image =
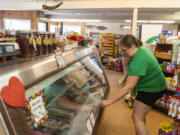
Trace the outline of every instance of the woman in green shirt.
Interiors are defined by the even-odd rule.
[[[127,80],[125,86],[120,89],[114,95],[112,99],[104,100],[101,101],[100,104],[101,107],[105,107],[110,105],[124,98],[131,90],[135,89],[137,92],[137,94],[134,106],[132,118],[135,126],[136,131],[136,135],[148,135],[148,132],[146,128],[145,121],[145,117],[157,100],[162,97],[166,88],[166,82],[165,77],[162,72],[158,62],[154,55],[147,49],[144,47],[142,47],[142,42],[136,39],[134,36],[130,35],[125,35],[122,39],[120,45],[120,51],[124,56],[129,58],[129,60],[127,66],[127,76],[128,74]]]

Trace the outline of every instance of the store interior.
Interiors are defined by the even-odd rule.
[[[180,33],[180,1],[176,0],[154,0],[150,1],[144,0],[112,0],[110,1],[102,0],[19,0],[0,0],[0,105],[0,135],[134,135],[136,134],[132,119],[133,107],[136,95],[133,90],[122,100],[108,107],[102,108],[99,104],[101,100],[111,98],[113,94],[125,85],[127,72],[126,68],[123,64],[123,57],[119,50],[120,40],[127,34],[131,34],[143,42],[143,46],[147,48],[153,53],[157,60],[166,79],[167,87],[166,92],[162,98],[158,99],[147,116],[147,128],[150,135],[180,135]]]

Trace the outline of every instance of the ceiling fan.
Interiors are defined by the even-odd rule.
[[[61,2],[53,6],[48,6],[44,4],[42,6],[43,9],[50,10],[54,10],[61,6],[63,3],[64,2]]]

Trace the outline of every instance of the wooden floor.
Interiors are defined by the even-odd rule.
[[[122,100],[104,109],[103,113],[102,118],[99,125],[97,135],[135,135],[135,132],[132,120],[131,121],[132,110],[130,107],[129,109],[127,103],[124,102],[124,100]],[[171,121],[171,119],[167,116],[157,111],[152,109],[149,114],[148,114],[146,119],[147,121],[147,126],[149,133],[149,135],[158,135],[157,131],[158,133],[159,124],[164,121]],[[120,87],[118,83],[118,82],[121,77],[123,75],[114,71],[106,70],[106,72],[110,85],[111,88],[110,93],[110,98],[112,94],[112,93],[118,90]]]

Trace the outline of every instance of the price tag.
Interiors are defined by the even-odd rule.
[[[62,53],[60,52],[56,52],[56,58],[59,68],[61,68],[65,67],[65,65],[64,61],[62,57]]]
[[[90,135],[92,135],[92,131],[93,131],[90,120],[89,118],[87,121],[87,128],[89,132]]]
[[[44,93],[40,92],[36,94],[31,97],[26,99],[26,102],[28,110],[31,112],[31,119],[33,120],[35,128],[36,126],[37,128],[39,124],[40,125],[43,121],[45,119],[48,117],[46,108],[45,107],[45,102],[43,100],[43,94]]]
[[[102,87],[101,89],[101,97],[103,98],[104,97],[104,93]]]
[[[95,119],[94,114],[95,113],[91,112],[90,117],[91,122],[94,127],[95,124]]]

